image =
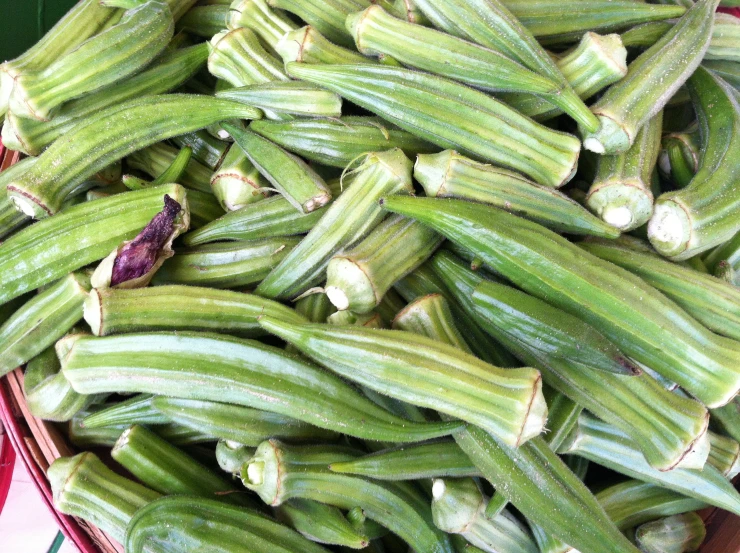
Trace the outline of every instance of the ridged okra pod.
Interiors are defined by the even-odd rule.
[[[359,167],[355,168],[352,182],[324,213],[309,233],[261,283],[256,290],[257,294],[271,298],[293,298],[320,281],[327,264],[338,251],[357,242],[378,224],[384,216],[377,200],[386,194],[412,193],[411,172],[411,162],[399,148],[383,152],[367,154]]]
[[[111,452],[111,457],[145,485],[165,495],[189,495],[213,499],[219,499],[228,503],[245,506],[253,504],[245,494],[239,493],[228,481],[201,464],[186,453],[156,435],[142,426],[133,425],[122,433]]]
[[[266,504],[276,506],[292,498],[301,498],[315,500],[344,509],[349,509],[360,506],[368,517],[384,526],[402,538],[415,550],[433,553],[445,553],[453,551],[445,534],[434,528],[429,507],[422,494],[407,484],[399,482],[377,482],[362,478],[332,473],[325,467],[332,462],[345,460],[356,456],[355,452],[346,448],[319,446],[290,447],[275,440],[261,443],[255,454],[242,470],[242,479],[246,487],[255,491]]]
[[[242,466],[253,456],[256,448],[251,448],[235,442],[231,442],[224,440],[219,440],[216,449],[216,458],[220,468],[231,475],[238,477],[241,471]]]
[[[726,478],[709,463],[701,470],[678,468],[662,472],[650,467],[634,443],[623,433],[615,428],[584,413],[566,441],[559,449],[560,453],[575,454],[633,478],[652,483],[735,513],[740,512],[740,495]]]
[[[605,260],[620,266],[635,274],[670,298],[708,328],[720,334],[740,341],[740,289],[711,275],[702,273],[681,264],[670,262],[649,251],[639,251],[633,248],[623,246],[618,243],[613,244],[593,241],[579,244],[584,250]]]
[[[710,60],[702,62],[702,66],[718,75],[737,90],[740,90],[740,63],[736,62],[721,60]]]
[[[250,129],[290,151],[312,161],[325,165],[344,168],[363,154],[399,148],[409,157],[422,153],[429,153],[437,151],[436,147],[406,131],[401,130],[376,117],[354,116],[348,116],[337,119],[297,119],[293,121],[283,122],[262,120],[251,123]]]
[[[133,100],[104,109],[70,131],[63,141],[57,141],[41,155],[31,169],[8,184],[8,193],[21,211],[36,218],[44,218],[57,212],[64,201],[88,178],[112,163],[139,149],[176,135],[201,128],[215,122],[234,117],[252,118],[261,116],[259,110],[234,102],[205,96],[173,95],[157,95]]]
[[[181,148],[190,147],[193,153],[193,158],[210,169],[215,170],[219,168],[231,146],[229,142],[214,137],[206,130],[200,130],[173,137],[171,140],[175,145]],[[202,46],[207,49],[205,45]]]
[[[367,547],[369,543],[368,537],[358,532],[351,524],[340,510],[336,507],[308,499],[295,498],[281,504],[275,509],[278,519],[294,528],[302,535],[314,542],[344,546],[351,549],[362,549]]]
[[[388,218],[380,224],[361,242],[349,250],[334,256],[328,263],[325,292],[334,305],[340,310],[348,310],[358,313],[366,313],[376,307],[393,284],[428,259],[443,240],[440,235],[421,224],[407,218],[394,216]]]
[[[325,294],[312,294],[303,297],[295,302],[295,310],[298,314],[315,323],[326,323],[328,317],[337,311]]]
[[[183,206],[187,206],[184,188],[174,183],[139,191],[128,192],[73,206],[52,218],[46,219],[16,233],[0,245],[0,272],[2,283],[0,287],[0,303],[4,303],[27,292],[49,283],[72,271],[103,258],[123,241],[134,238],[151,219],[162,210],[165,195],[169,196]]]
[[[720,0],[699,0],[666,35],[629,65],[626,77],[611,87],[591,108],[601,121],[601,127],[596,132],[582,132],[585,148],[601,154],[611,155],[625,152],[635,141],[639,130],[666,105],[668,101],[687,80],[700,64],[709,43],[713,26],[713,14]],[[666,59],[670,59],[672,63],[666,63]]]
[[[166,397],[160,396],[153,399],[153,408],[160,412],[170,420],[176,423],[193,429],[202,431],[217,438],[231,441],[254,447],[266,439],[275,438],[291,441],[313,441],[333,440],[337,438],[337,434],[290,417],[270,412],[236,405],[207,401]]]
[[[349,32],[345,26],[346,17],[350,14],[366,8],[372,3],[368,0],[268,0],[268,4],[273,7],[283,9],[296,15],[331,41],[343,46],[353,48],[354,44]]]
[[[698,126],[681,133],[672,133],[663,137],[659,157],[658,168],[666,177],[670,179],[677,188],[683,188],[688,185],[699,168],[701,153],[701,146],[698,134]]]
[[[715,275],[725,266],[734,272],[734,284],[740,285],[740,256],[740,232],[731,239],[711,251],[704,257],[704,261],[708,269]]]
[[[374,59],[366,57],[355,50],[336,45],[325,37],[316,29],[310,25],[286,33],[277,44],[275,48],[285,64],[290,62],[335,64],[348,63],[378,63]]]
[[[575,137],[549,129],[536,123],[487,95],[458,83],[423,73],[395,67],[367,65],[343,65],[329,66],[290,63],[286,67],[291,76],[323,86],[395,124],[440,147],[459,149],[463,154],[512,168],[525,174],[540,184],[557,187],[568,181],[574,174],[581,145]],[[439,119],[439,113],[455,113],[455,120],[451,122]]]
[[[736,15],[721,13],[716,13],[714,17],[714,26],[712,35],[708,49],[704,57],[705,60],[724,60],[736,62],[740,62],[740,52],[737,45],[740,40],[740,20]]]
[[[410,442],[444,435],[459,429],[460,423],[413,423],[390,414],[365,398],[339,378],[297,356],[290,355],[279,349],[256,342],[219,335],[188,333],[123,334],[104,338],[83,337],[76,340],[62,370],[75,389],[83,393],[98,393],[91,390],[148,393],[158,393],[166,388],[171,397],[224,402],[265,410],[299,419],[323,428],[374,440]],[[117,371],[100,370],[114,365]]]
[[[51,485],[55,507],[62,513],[81,518],[108,533],[118,542],[123,542],[126,528],[134,513],[147,504],[159,498],[160,494],[135,482],[117,474],[104,465],[97,456],[89,452],[85,452],[73,457],[62,457],[53,462],[47,472]]]
[[[359,326],[369,328],[386,328],[384,322],[378,313],[371,311],[364,313],[357,313],[347,310],[338,311],[328,317],[326,322],[331,325],[348,325]]]
[[[170,285],[134,289],[96,289],[91,292],[84,305],[84,316],[93,333],[98,336],[135,332],[169,330],[186,330],[209,331],[245,336],[256,336],[265,333],[256,320],[262,315],[287,319],[304,323],[304,318],[293,310],[279,303],[251,294],[203,287]]]
[[[0,175],[0,239],[4,238],[26,223],[31,219],[28,216],[17,210],[13,202],[8,196],[6,188],[8,183],[29,169],[35,162],[37,158],[27,157],[4,169]]]
[[[677,261],[689,258],[727,241],[740,230],[740,220],[737,216],[740,200],[735,184],[740,176],[740,168],[734,161],[740,154],[740,102],[737,91],[711,72],[699,67],[687,83],[697,115],[704,152],[697,172],[689,184],[683,189],[662,194],[656,201],[654,214],[648,225],[648,236],[655,249],[663,255]]]
[[[126,400],[102,407],[84,418],[82,422],[86,428],[95,428],[124,425],[127,427],[134,424],[151,425],[160,425],[169,423],[171,420],[153,407],[154,396],[150,394],[138,394]]]
[[[164,143],[157,143],[134,152],[126,158],[127,167],[144,172],[155,178],[160,177],[175,161],[181,151]],[[211,171],[205,166],[194,159],[190,159],[187,164],[179,179],[166,181],[181,184],[187,188],[197,190],[202,192],[211,193],[210,181]]]
[[[83,273],[72,273],[53,284],[32,298],[10,316],[0,328],[0,375],[4,375],[19,366],[27,362],[53,344],[81,320],[82,306],[90,289],[89,276]]]
[[[274,81],[269,82],[235,88],[217,93],[218,97],[234,100],[261,109],[266,112],[273,112],[298,116],[313,117],[341,117],[342,98],[331,92],[308,83],[297,81]]]
[[[383,394],[418,406],[431,408],[480,426],[500,437],[505,443],[515,447],[540,434],[546,418],[547,408],[541,389],[541,380],[538,372],[528,368],[503,370],[484,362],[451,346],[439,343],[432,339],[402,331],[369,329],[354,326],[294,325],[281,320],[262,318],[260,322],[267,330],[294,345],[303,353],[340,375]]]
[[[164,54],[153,62],[151,66],[141,73],[69,102],[60,108],[51,121],[41,121],[20,117],[12,113],[7,114],[2,130],[3,143],[10,149],[21,151],[29,155],[39,155],[47,146],[66,134],[74,127],[101,110],[113,105],[143,96],[165,93],[176,88],[191,77],[206,62],[208,51],[205,43]]]
[[[416,333],[450,344],[468,353],[473,353],[455,324],[454,319],[449,303],[442,294],[430,294],[416,299],[410,303],[397,314],[393,321],[393,328]]]
[[[124,544],[127,553],[166,553],[174,542],[181,551],[214,551],[220,549],[227,551],[238,551],[247,545],[253,553],[329,553],[326,549],[308,540],[296,532],[258,511],[225,504],[221,502],[189,496],[170,496],[154,502],[139,510],[131,520],[127,529]]]
[[[190,229],[197,229],[201,228],[222,216],[224,211],[213,194],[203,192],[195,190],[188,189],[188,205],[190,213]]]
[[[192,8],[178,21],[177,30],[186,32],[192,35],[202,37],[209,39],[227,28],[228,17],[230,12],[228,3],[221,5],[197,5]]]
[[[538,185],[516,173],[490,165],[474,161],[449,149],[438,154],[419,154],[414,167],[414,176],[423,186],[427,197],[455,197],[490,204],[533,220],[556,231],[616,238],[619,232],[589,213],[579,204],[564,194],[551,188]]]
[[[141,70],[161,52],[172,38],[174,27],[171,13],[165,4],[157,0],[151,0],[146,4],[127,12],[119,23],[89,39],[71,52],[42,70],[36,71],[24,71],[16,77],[9,101],[9,110],[17,116],[46,120],[51,119],[59,106],[72,99],[125,78]]]
[[[198,0],[162,0],[168,7],[173,17],[174,21],[178,21],[184,14],[190,10],[197,1]],[[143,5],[152,0],[98,0],[102,5],[129,9],[133,9]]]
[[[249,28],[274,50],[277,44],[285,34],[296,29],[296,24],[287,17],[279,10],[273,10],[268,4],[266,0],[237,0],[230,5],[227,25],[229,29],[236,29],[242,27]]]
[[[686,513],[661,519],[644,524],[637,528],[635,534],[635,542],[644,553],[680,553],[696,551],[705,539],[706,535],[706,530],[703,519],[696,513]]]
[[[651,183],[661,145],[661,136],[663,115],[662,110],[643,125],[635,138],[634,142],[626,152],[620,154],[599,156],[596,175],[589,189],[585,204],[603,220],[621,231],[626,232],[641,226],[649,220],[653,211],[653,194],[651,190]]]
[[[225,123],[224,127],[234,138],[238,147],[242,149],[252,163],[268,182],[300,212],[307,214],[322,207],[331,201],[332,195],[324,180],[300,158],[290,153],[263,137],[249,130],[243,130]]]
[[[388,197],[383,206],[390,211],[418,219],[452,240],[475,252],[483,261],[527,292],[587,322],[607,337],[628,356],[679,384],[709,407],[718,407],[730,401],[740,388],[740,371],[736,368],[740,357],[740,344],[710,332],[662,294],[632,274],[592,255],[543,227],[500,210],[457,200],[420,198]]]
[[[711,449],[709,453],[708,462],[723,474],[729,480],[733,480],[736,475],[740,472],[740,443],[733,439],[723,435],[712,432],[708,432]]]

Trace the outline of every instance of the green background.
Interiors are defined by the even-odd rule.
[[[71,7],[75,4],[77,0],[0,0],[0,52],[0,63],[16,57],[36,42]]]

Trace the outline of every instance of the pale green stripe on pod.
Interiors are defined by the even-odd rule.
[[[350,35],[345,26],[345,21],[348,15],[368,7],[370,4],[370,0],[268,0],[268,4],[273,7],[283,9],[294,14],[332,41],[340,45],[352,48],[354,44]]]
[[[414,167],[414,176],[423,186],[428,197],[456,197],[489,204],[528,218],[557,231],[578,234],[583,234],[615,238],[619,235],[619,231],[590,214],[587,210],[564,194],[551,188],[538,185],[516,173],[490,165],[474,161],[449,149],[438,154],[419,154]]]
[[[84,418],[82,423],[85,428],[95,428],[124,425],[127,427],[134,424],[153,425],[159,425],[171,422],[169,418],[153,407],[153,400],[155,396],[148,394],[140,394],[123,401],[105,406]]]
[[[181,150],[160,142],[133,152],[126,159],[127,167],[138,170],[148,174],[156,179],[166,171],[177,158]],[[211,193],[210,181],[211,170],[194,159],[190,159],[187,164],[182,174],[178,180],[170,180],[166,182],[176,182],[190,189]]]
[[[281,320],[261,318],[259,322],[266,329],[297,347],[300,351],[342,376],[381,393],[418,406],[431,408],[482,426],[502,439],[505,443],[517,446],[540,434],[546,418],[547,409],[542,392],[539,372],[528,368],[503,370],[482,361],[453,347],[425,337],[401,331],[369,329],[354,326],[296,325]]]
[[[260,240],[208,244],[179,250],[176,255],[165,262],[152,280],[156,285],[166,284],[174,284],[212,287],[217,288],[235,288],[251,286],[260,282],[301,242],[299,237],[280,237]]]
[[[153,0],[138,8],[128,11],[118,24],[91,38],[70,53],[40,71],[25,71],[16,77],[9,103],[9,110],[18,116],[44,120],[50,120],[59,106],[72,99],[127,77],[141,70],[163,50],[172,38],[174,28],[172,14],[164,3]]]
[[[301,534],[312,541],[325,544],[339,545],[354,549],[362,549],[367,547],[369,543],[368,537],[358,532],[350,523],[341,511],[336,507],[308,499],[294,498],[282,504],[276,508],[276,514],[278,519],[294,528]]]
[[[88,428],[84,423],[84,419],[92,413],[94,413],[91,408],[79,411],[67,424],[66,429],[66,435],[70,442],[77,447],[83,450],[88,450],[95,447],[100,447],[111,448],[128,425],[115,425],[96,428]],[[92,408],[97,407],[93,405]]]
[[[696,513],[686,513],[680,515],[676,515],[644,524],[636,529],[635,537],[636,543],[644,553],[680,553],[696,551],[705,539],[707,532],[702,518]]]
[[[219,440],[215,450],[216,458],[220,468],[233,476],[238,477],[242,467],[254,454],[256,448],[251,448],[235,442],[231,442],[223,440]]]
[[[311,84],[299,81],[273,81],[275,82],[264,83],[231,89],[217,94],[218,97],[234,100],[260,109],[308,117],[341,117],[342,99],[338,95]]]
[[[659,471],[649,466],[639,450],[627,436],[615,428],[584,413],[569,437],[558,452],[578,455],[625,475],[667,488],[735,513],[740,512],[740,495],[726,478],[715,468],[708,463],[701,471],[679,468],[668,471]]]
[[[287,416],[236,405],[207,401],[166,397],[160,396],[153,399],[153,408],[175,423],[203,432],[215,437],[255,447],[266,439],[275,438],[290,441],[312,441],[335,440],[339,436],[335,433]]]
[[[8,238],[0,247],[0,303],[4,303],[27,292],[49,283],[72,271],[103,258],[123,241],[133,239],[156,214],[162,210],[164,196],[168,195],[182,206],[187,206],[184,188],[174,183],[144,190],[124,193],[70,207],[62,213],[34,224]]]
[[[298,314],[303,316],[312,323],[323,323],[327,322],[328,317],[334,313],[336,309],[325,294],[312,294],[303,297],[295,302],[295,310]]]
[[[230,483],[195,460],[186,453],[164,440],[142,426],[134,425],[123,432],[111,451],[111,457],[145,485],[165,495],[189,495],[224,501],[231,504],[249,506],[254,505],[246,495],[238,492]]]
[[[125,392],[158,393],[165,389],[171,397],[226,402],[269,411],[296,418],[323,428],[374,440],[411,442],[445,435],[458,429],[461,423],[415,423],[392,415],[369,401],[338,377],[282,350],[252,341],[223,336],[182,332],[120,335],[104,338],[79,338],[65,361],[63,371],[75,389]],[[101,370],[116,365],[116,370]]]
[[[412,192],[411,163],[399,148],[383,152],[368,154],[360,166],[354,169],[353,180],[342,194],[332,203],[306,237],[260,284],[256,290],[257,294],[276,299],[291,298],[306,290],[322,279],[322,274],[331,257],[343,248],[357,242],[382,220],[383,213],[377,201],[383,196],[389,194]]]
[[[199,5],[192,8],[177,22],[177,30],[184,31],[193,35],[203,37],[209,39],[215,35],[226,29],[230,10],[228,5]]]
[[[575,137],[545,128],[483,93],[454,82],[407,69],[369,65],[346,65],[328,66],[291,63],[286,67],[292,76],[323,86],[424,139],[444,148],[456,148],[476,158],[507,166],[524,173],[540,184],[556,187],[570,180],[575,171],[580,145]],[[455,113],[455,120],[442,122],[439,118],[439,113]]]
[[[629,65],[626,77],[611,87],[591,108],[601,122],[601,128],[595,132],[582,132],[585,148],[601,154],[613,155],[624,152],[633,144],[640,129],[665,106],[668,101],[698,67],[708,46],[713,26],[713,14],[720,0],[699,0],[666,35]],[[670,59],[673,63],[666,63],[666,59]]]
[[[175,21],[176,21],[185,13],[190,10],[197,1],[198,0],[162,0],[168,7]],[[152,0],[99,0],[100,3],[105,6],[116,7],[128,9],[134,9],[144,5]]]
[[[711,72],[699,67],[687,83],[699,123],[704,152],[697,172],[689,184],[683,189],[662,194],[656,201],[654,214],[648,225],[648,237],[657,251],[673,260],[684,260],[730,240],[740,229],[740,219],[736,216],[740,203],[740,197],[734,187],[740,175],[740,168],[735,161],[740,153],[740,98],[737,91]]]
[[[279,10],[272,10],[265,0],[237,0],[230,5],[227,25],[229,29],[236,29],[242,27],[246,27],[252,30],[274,50],[277,44],[285,34],[296,29],[296,25]]]
[[[193,157],[211,170],[215,170],[219,168],[231,146],[229,142],[214,137],[206,130],[200,130],[174,137],[170,141],[181,148],[190,147],[193,152]]]
[[[711,448],[709,454],[708,463],[716,468],[729,480],[733,480],[736,475],[740,472],[740,443],[733,439],[713,432],[709,432],[709,439]]]
[[[104,109],[70,131],[63,141],[57,141],[42,154],[31,169],[8,184],[8,193],[21,211],[37,218],[44,218],[57,212],[66,198],[86,179],[114,162],[137,150],[173,136],[201,128],[211,123],[234,117],[254,118],[260,116],[260,111],[234,102],[205,96],[173,95],[158,95],[137,99]]]
[[[740,388],[740,343],[711,333],[673,302],[632,274],[590,254],[540,225],[489,207],[451,199],[407,198],[397,196],[384,199],[384,207],[390,211],[418,219],[452,240],[472,250],[489,265],[527,292],[585,321],[601,332],[631,358],[646,365],[679,384],[710,407],[718,407],[730,401]]]
[[[242,86],[280,80],[289,80],[277,58],[265,50],[256,34],[248,28],[239,28],[232,31],[225,31],[214,36],[209,43],[209,49],[208,68],[211,74],[224,80],[235,86]]]
[[[293,62],[334,64],[351,63],[377,63],[377,60],[363,56],[355,50],[342,47],[331,42],[312,26],[306,26],[286,33],[276,45],[275,49],[285,63]]]
[[[255,336],[265,333],[256,320],[262,315],[287,319],[297,322],[305,322],[304,318],[293,310],[279,303],[251,294],[204,287],[169,285],[133,289],[96,289],[91,292],[84,306],[85,319],[94,334],[100,336],[134,332],[168,330],[186,330],[209,331],[246,336]]]

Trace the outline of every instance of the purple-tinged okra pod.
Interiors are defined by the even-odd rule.
[[[331,41],[345,47],[354,48],[354,43],[349,32],[344,25],[348,15],[364,9],[371,5],[371,0],[268,0],[268,4],[272,7],[281,9],[293,13]]]
[[[234,117],[254,118],[261,116],[259,110],[234,102],[206,96],[172,94],[151,96],[126,102],[104,109],[70,131],[63,141],[57,141],[42,154],[31,169],[8,184],[8,193],[21,211],[36,218],[45,218],[57,212],[64,201],[88,178],[112,163],[140,149],[170,137],[201,128],[214,122]]]
[[[576,202],[557,190],[535,184],[519,174],[494,166],[474,161],[451,150],[446,150],[438,154],[418,154],[414,169],[414,177],[423,187],[428,197],[455,197],[489,204],[533,220],[556,231],[577,234],[584,234],[616,239],[620,232],[594,216]]]
[[[671,516],[647,523],[636,528],[635,542],[643,553],[682,553],[696,551],[703,542],[706,536],[706,529],[703,519],[694,512]]]
[[[586,205],[604,221],[622,232],[627,232],[641,226],[649,220],[653,212],[654,199],[651,189],[651,181],[660,149],[663,114],[662,110],[643,125],[635,138],[634,142],[627,151],[619,154],[599,156],[597,171],[586,198]]]
[[[337,507],[316,501],[296,497],[281,504],[275,509],[278,520],[292,527],[302,535],[314,542],[333,545],[340,545],[353,549],[365,549],[369,543],[369,538],[358,531]]]
[[[740,471],[740,443],[733,439],[711,431],[708,433],[711,448],[709,454],[708,463],[713,466],[723,474],[731,482]]]
[[[740,204],[740,195],[735,187],[740,174],[740,166],[736,161],[740,153],[740,98],[737,91],[710,71],[700,66],[687,83],[699,123],[701,139],[704,149],[699,168],[688,186],[679,190],[665,193],[657,198],[653,216],[648,225],[648,236],[653,246],[658,252],[674,261],[685,260],[731,239],[740,229],[740,219],[737,215]]]
[[[299,81],[274,81],[272,82],[255,84],[231,89],[217,93],[218,97],[234,100],[264,110],[262,111],[308,117],[340,117],[342,113],[342,99],[334,93],[308,83]]]
[[[384,199],[384,206],[388,211],[415,218],[476,253],[483,261],[527,292],[587,322],[608,338],[630,358],[644,364],[677,383],[709,407],[719,407],[730,401],[740,389],[740,343],[711,333],[677,305],[638,277],[590,254],[544,227],[497,209],[453,199],[409,198],[395,196]]]
[[[713,14],[720,0],[699,0],[666,35],[629,65],[626,77],[611,87],[591,108],[601,122],[599,130],[592,132],[582,130],[584,148],[600,154],[612,155],[625,152],[634,143],[641,128],[664,107],[677,90],[684,84],[700,64],[709,43],[713,26]],[[670,59],[673,63],[666,63],[666,59]]]
[[[71,52],[42,70],[21,72],[15,79],[12,93],[9,99],[9,110],[17,116],[37,119],[43,121],[52,119],[59,106],[72,99],[133,75],[148,65],[166,46],[172,38],[174,29],[172,17],[168,7],[160,1],[152,0],[146,4],[127,12],[120,23],[89,39]]]
[[[160,142],[136,151],[126,157],[126,161],[129,168],[144,172],[157,179],[174,162],[181,151],[163,142]],[[188,188],[211,194],[210,179],[212,174],[209,168],[194,159],[190,159],[179,180],[167,182],[176,182]]]
[[[558,188],[574,175],[581,143],[573,136],[549,129],[529,119],[502,103],[481,92],[452,81],[406,69],[385,66],[363,65],[315,65],[291,63],[286,66],[291,76],[317,84],[338,93],[352,102],[381,115],[385,119],[443,148],[456,148],[466,155],[512,168],[525,174],[540,184]],[[455,121],[440,121],[439,113],[456,113]]]
[[[217,461],[220,468],[224,471],[236,477],[240,474],[242,466],[254,455],[255,449],[236,442],[232,442],[224,440],[219,440],[215,452]]]
[[[200,130],[174,137],[170,141],[180,148],[190,147],[193,152],[193,158],[210,169],[215,170],[219,168],[231,146],[229,142],[214,137],[206,130]]]
[[[242,469],[242,480],[246,487],[255,491],[267,505],[277,506],[292,498],[301,498],[319,501],[343,509],[350,509],[358,506],[362,508],[367,517],[381,524],[404,539],[414,550],[429,553],[453,553],[447,535],[434,528],[428,503],[421,493],[408,484],[400,482],[380,482],[331,472],[326,468],[330,463],[347,460],[357,456],[357,452],[344,447],[330,446],[288,446],[276,440],[270,440],[260,444],[255,454]]]
[[[118,426],[123,425],[127,427],[134,424],[145,425],[149,426],[166,424],[172,421],[153,406],[153,401],[156,396],[149,394],[138,394],[126,400],[112,404],[104,405],[99,409],[82,419],[82,425],[87,428],[99,428],[109,426]]]
[[[227,28],[231,30],[243,27],[249,28],[274,50],[279,42],[286,33],[293,31],[297,28],[296,24],[287,17],[279,10],[273,10],[268,4],[266,0],[237,0],[230,5]]]
[[[133,515],[142,507],[160,497],[159,493],[117,474],[103,464],[97,456],[89,452],[85,452],[73,457],[62,457],[53,462],[47,471],[52,490],[54,505],[62,513],[84,519],[109,534],[121,544],[124,540],[126,528]]]
[[[268,411],[296,418],[323,428],[370,440],[412,442],[446,435],[459,429],[462,424],[457,422],[414,423],[391,414],[377,406],[338,377],[299,357],[257,342],[220,335],[170,332],[166,333],[131,334],[100,338],[79,338],[62,364],[64,373],[77,391],[114,390],[119,392],[157,393],[166,388],[170,397],[224,402]],[[101,366],[111,367],[115,365],[116,371],[100,371]]]
[[[660,471],[650,467],[633,441],[620,431],[588,414],[583,413],[571,434],[558,451],[562,454],[575,454],[625,475],[634,478],[673,490],[682,494],[735,513],[740,512],[740,495],[730,482],[712,464],[706,464],[702,470],[678,468],[668,471]]]
[[[224,5],[197,5],[192,8],[177,22],[177,31],[184,31],[192,35],[202,37],[209,39],[227,28],[227,24],[230,10],[228,4]]]

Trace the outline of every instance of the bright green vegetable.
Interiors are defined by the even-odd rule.
[[[279,10],[274,10],[270,8],[265,0],[237,0],[230,5],[227,25],[229,29],[236,29],[242,27],[250,28],[255,33],[274,50],[282,37],[287,33],[296,29],[296,25]]]
[[[723,407],[711,410],[711,415],[713,423],[725,434],[740,442],[740,398],[737,398]]]
[[[696,551],[705,539],[706,535],[706,530],[703,519],[696,513],[686,513],[665,518],[644,524],[637,528],[635,536],[637,544],[644,553],[680,553]]]
[[[316,501],[299,498],[295,498],[281,504],[276,509],[278,518],[294,528],[305,537],[315,542],[327,544],[340,545],[353,549],[362,549],[367,547],[369,543],[368,537],[359,533],[350,523],[338,508]]]
[[[244,463],[246,463],[254,454],[256,448],[251,448],[235,442],[231,442],[224,440],[219,440],[216,449],[216,457],[220,468],[226,472],[234,476],[238,476]]]
[[[331,41],[343,46],[352,48],[354,44],[348,31],[345,26],[345,21],[348,15],[370,6],[370,0],[268,0],[268,4],[273,7],[283,9],[294,14],[311,26]]]
[[[323,36],[318,30],[311,26],[306,26],[299,29],[293,30],[285,34],[277,44],[275,48],[284,63],[294,62],[335,64],[342,63],[376,63],[376,60],[364,56],[355,50],[336,45]]]
[[[230,89],[217,94],[218,97],[234,100],[269,112],[286,113],[291,115],[313,117],[341,117],[342,99],[333,93],[310,84],[298,81],[274,81],[270,82]]]
[[[106,406],[85,417],[82,422],[86,428],[95,428],[124,425],[128,427],[134,424],[151,425],[158,425],[170,423],[171,419],[165,416],[159,411],[153,407],[153,400],[155,396],[148,394],[139,394],[129,399]]]
[[[194,158],[210,169],[215,170],[219,168],[228,150],[230,150],[231,144],[214,137],[206,130],[200,130],[173,137],[171,140],[174,144],[182,148],[188,147],[192,149]]]
[[[265,188],[267,184],[259,172],[249,160],[243,150],[238,147],[231,147],[220,166],[212,175],[210,184],[212,190],[223,210],[227,212],[238,210],[250,204],[258,202],[269,196],[269,192]]]
[[[360,326],[368,328],[386,328],[384,322],[378,313],[372,311],[365,313],[357,313],[347,310],[339,311],[327,317],[326,322],[331,325],[347,325]]]
[[[208,5],[202,6],[198,5],[190,9],[178,22],[177,29],[196,36],[204,37],[209,39],[226,28],[228,18],[230,11],[228,5]]]
[[[146,173],[155,178],[159,178],[176,159],[181,151],[164,143],[157,143],[134,152],[126,158],[127,166]],[[190,159],[179,179],[175,180],[169,180],[165,182],[176,182],[188,188],[211,194],[210,180],[211,171],[205,166],[194,159]]]
[[[740,90],[740,63],[729,61],[716,61],[708,60],[703,62],[702,66],[710,70],[722,78],[737,90]]]
[[[659,156],[659,169],[674,182],[677,188],[682,188],[688,185],[699,168],[701,152],[701,146],[699,142],[698,127],[695,127],[682,133],[672,133],[662,137],[662,150]]]
[[[182,15],[190,10],[197,1],[198,0],[164,0],[164,2],[168,7],[175,21],[177,21]],[[152,0],[98,0],[102,5],[130,9],[136,8],[145,4]]]

